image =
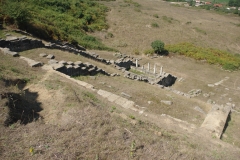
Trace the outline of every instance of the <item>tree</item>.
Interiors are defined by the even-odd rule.
[[[158,54],[162,52],[164,49],[164,42],[163,42],[160,40],[155,40],[157,41],[153,41],[151,44],[152,47],[156,54],[157,52]]]

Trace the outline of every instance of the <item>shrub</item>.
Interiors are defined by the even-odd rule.
[[[140,51],[138,49],[134,49],[133,52],[133,54],[138,55],[140,54]]]
[[[159,53],[158,54],[162,52],[164,49],[164,44],[161,40],[157,40],[153,42],[152,41],[151,45],[153,49],[155,52],[155,53]]]
[[[160,26],[158,24],[154,22],[154,23],[151,24],[152,27],[157,28]]]
[[[154,14],[153,17],[158,18],[159,18],[158,14]]]

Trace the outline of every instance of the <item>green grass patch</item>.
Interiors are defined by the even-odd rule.
[[[224,51],[219,50],[217,49],[209,48],[205,48],[193,45],[194,44],[188,43],[178,43],[180,44],[166,45],[164,48],[170,52],[177,53],[181,55],[185,55],[185,56],[193,58],[197,60],[205,60],[210,64],[216,64],[220,65],[226,70],[231,70],[231,71],[235,70],[239,70],[240,66],[240,56],[231,54],[231,53]]]
[[[152,55],[156,52],[152,49],[146,49],[148,50],[144,50],[144,54],[147,55]]]
[[[172,23],[173,19],[173,18],[165,16],[162,16],[162,18],[165,22]]]
[[[4,34],[3,30],[0,29],[0,38],[4,38]]]
[[[153,17],[158,18],[159,18],[158,14],[154,14]]]
[[[134,69],[130,69],[130,72],[134,73],[138,75],[141,75],[143,73],[139,71]]]
[[[151,24],[151,27],[156,28],[158,28],[160,26],[155,22]]]

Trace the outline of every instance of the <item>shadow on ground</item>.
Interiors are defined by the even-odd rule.
[[[5,80],[7,79],[2,79],[2,82],[4,82],[4,89],[1,89],[0,94],[0,99],[3,110],[0,111],[4,113],[5,113],[4,120],[4,124],[5,126],[9,126],[17,122],[20,122],[20,124],[26,124],[36,120],[40,118],[39,112],[42,110],[41,105],[41,103],[37,101],[37,97],[39,96],[37,92],[30,92],[27,88],[26,90],[22,90],[26,84],[26,80],[16,79],[11,79]],[[18,87],[19,91],[18,92],[14,92],[14,90],[8,88],[12,88],[9,86],[14,86]]]

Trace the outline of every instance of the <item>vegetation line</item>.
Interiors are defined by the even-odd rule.
[[[180,44],[166,45],[164,48],[170,52],[177,53],[181,55],[185,55],[185,56],[193,58],[197,60],[205,60],[210,64],[216,64],[220,65],[226,70],[231,70],[231,71],[240,69],[240,55],[236,54],[237,55],[234,55],[225,51],[222,51],[217,49],[209,48],[205,48],[193,45],[194,44],[188,43],[178,43]]]
[[[68,41],[73,44],[79,44],[85,47],[90,49],[109,50],[115,50],[108,47],[103,44],[96,38],[92,36],[87,35],[88,32],[92,32],[108,28],[105,17],[108,10],[106,6],[90,0],[48,0],[20,0],[22,1],[14,0],[2,0],[0,7],[0,23],[3,22],[3,25],[10,25],[21,29],[33,34],[38,37],[47,40],[55,40]]]

